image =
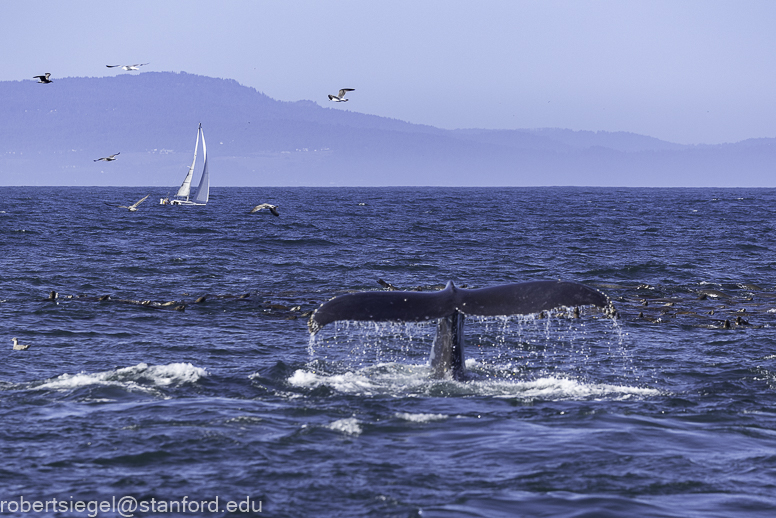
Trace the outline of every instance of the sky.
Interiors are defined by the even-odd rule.
[[[519,0],[261,1],[137,0],[116,2],[105,0],[22,0],[0,2],[0,46],[3,50],[0,80],[26,80],[49,71],[55,77],[94,77],[128,73],[105,65],[148,63],[141,71],[174,71],[231,79],[281,101],[311,100],[330,107],[327,95],[343,87],[356,89],[339,108],[448,129],[465,128],[503,129],[564,128],[576,130],[633,132],[683,144],[715,144],[776,135],[776,2],[736,0],[534,0]]]

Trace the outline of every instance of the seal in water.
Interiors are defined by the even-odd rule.
[[[329,323],[342,320],[365,321],[405,321],[416,322],[438,319],[437,332],[431,351],[430,362],[435,377],[445,377],[449,371],[457,381],[465,377],[463,331],[465,316],[503,316],[539,313],[562,307],[595,306],[605,308],[612,306],[609,298],[601,292],[579,283],[558,281],[535,281],[478,289],[459,289],[450,281],[443,290],[434,292],[383,291],[348,294],[336,297],[321,305],[311,316],[308,322],[309,331],[314,334]]]

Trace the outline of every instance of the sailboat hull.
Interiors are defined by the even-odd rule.
[[[174,199],[169,202],[169,205],[195,206],[203,206],[207,204],[205,203],[197,203],[192,201],[186,200],[178,200]]]

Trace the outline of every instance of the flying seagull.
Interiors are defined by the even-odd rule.
[[[36,76],[32,77],[38,79],[38,83],[43,83],[45,84],[53,82],[50,78],[51,74],[49,73],[44,74],[46,75]]]
[[[29,348],[31,346],[28,344],[22,344],[18,343],[18,340],[15,336],[13,339],[12,337],[13,346],[13,350],[25,350]]]
[[[265,209],[269,209],[270,212],[275,216],[279,216],[279,214],[277,210],[277,206],[266,203],[255,206],[250,212],[250,213],[254,213],[261,210]]]
[[[119,208],[126,208],[130,211],[132,212],[137,211],[137,206],[150,196],[150,194],[144,197],[135,203],[129,206],[119,206]]]
[[[148,198],[150,194],[144,197],[135,203],[129,206],[116,206],[119,208],[123,208],[127,209],[132,212],[138,211],[137,210],[138,205]],[[107,202],[105,202],[107,205],[114,206],[114,205]]]
[[[337,96],[329,94],[328,97],[330,101],[341,102],[346,102],[349,100],[343,97],[348,93],[346,92],[354,91],[354,89],[350,88],[339,89],[339,93]]]
[[[110,68],[121,67],[123,70],[128,71],[139,70],[139,67],[149,64],[150,63],[141,63],[143,64],[123,65],[125,66],[119,65],[106,65],[106,67]]]
[[[121,152],[114,154],[107,157],[103,157],[98,159],[93,160],[96,162],[97,161],[112,161],[116,160],[117,155],[121,154],[119,153]]]

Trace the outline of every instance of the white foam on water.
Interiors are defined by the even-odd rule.
[[[390,395],[405,392],[412,392],[419,387],[423,387],[429,383],[430,369],[426,366],[415,366],[395,363],[380,364],[355,371],[338,374],[324,374],[298,369],[288,380],[289,384],[301,388],[315,388],[321,386],[327,386],[341,393],[369,396],[381,394]]]
[[[565,400],[588,399],[627,399],[634,396],[645,397],[657,396],[661,393],[657,389],[630,386],[593,383],[587,383],[568,378],[556,377],[544,377],[535,380],[515,383],[503,382],[489,382],[491,391],[502,391],[502,394],[492,394],[498,397],[517,397],[528,400]]]
[[[348,393],[356,393],[366,395],[371,395],[378,392],[381,392],[379,384],[374,382],[367,377],[358,373],[349,372],[344,374],[330,375],[320,375],[312,372],[301,370],[297,370],[288,381],[292,385],[303,388],[312,388],[324,385],[330,386],[339,392]]]
[[[406,420],[412,422],[423,423],[444,420],[448,418],[448,416],[441,414],[431,414],[421,413],[417,414],[411,413],[397,413],[394,415],[398,418]]]
[[[360,435],[363,431],[357,419],[353,417],[348,418],[335,421],[326,426],[327,428],[336,431],[349,435],[355,436]]]
[[[417,395],[454,397],[459,396],[483,396],[517,398],[527,401],[540,400],[567,400],[626,399],[634,397],[654,397],[662,393],[652,388],[581,381],[570,377],[558,376],[545,376],[535,379],[521,381],[516,379],[492,378],[481,379],[474,377],[464,381],[457,381],[450,379],[431,379],[431,369],[427,366],[411,366],[403,364],[382,364],[377,366],[339,374],[325,374],[299,369],[288,379],[288,383],[296,387],[309,389],[325,386],[344,394],[365,396],[384,395],[401,397]]]
[[[190,363],[177,363],[149,366],[143,362],[134,366],[94,373],[63,374],[57,377],[30,387],[34,389],[57,390],[71,390],[81,387],[93,385],[110,386],[116,386],[131,390],[138,390],[144,392],[154,392],[153,388],[195,382],[208,375],[204,368],[195,367]]]
[[[157,385],[166,385],[188,383],[193,383],[197,381],[201,378],[207,376],[207,371],[203,368],[193,366],[191,363],[173,363],[171,364],[152,366],[149,367],[145,364],[138,364],[146,370],[142,375],[152,381]]]

